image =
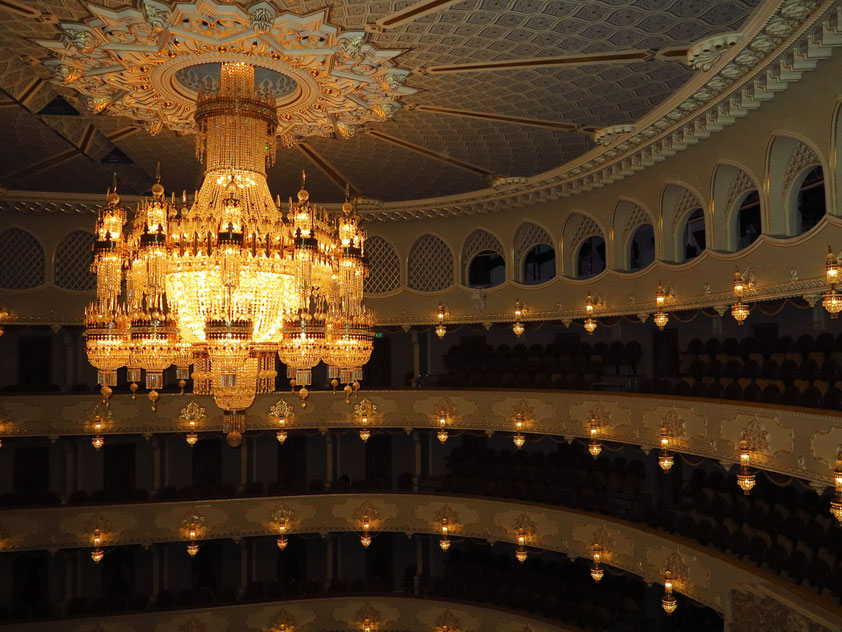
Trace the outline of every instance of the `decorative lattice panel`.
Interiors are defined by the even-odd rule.
[[[784,179],[784,191],[787,191],[794,180],[808,167],[820,165],[819,158],[811,148],[803,143],[798,143],[791,155],[787,167]]]
[[[554,241],[544,228],[532,223],[525,223],[519,227],[515,237],[515,261],[521,261],[524,256],[534,247],[538,245],[546,245],[554,249]]]
[[[452,251],[441,239],[433,235],[425,234],[417,240],[410,251],[408,260],[407,283],[409,288],[420,291],[438,291],[452,286],[454,282],[454,265]]]
[[[465,241],[462,254],[463,266],[466,266],[477,253],[489,250],[503,256],[503,248],[499,240],[490,233],[484,230],[479,229],[472,232]]]
[[[581,215],[577,217],[578,221],[572,233],[570,241],[572,245],[572,251],[577,251],[580,244],[587,238],[593,236],[599,236],[604,238],[602,231],[596,221],[589,217]]]
[[[365,253],[370,265],[370,273],[365,283],[365,293],[380,294],[390,292],[397,289],[400,285],[400,261],[395,249],[385,240],[378,236],[374,236],[365,241]]]
[[[691,190],[684,188],[682,193],[675,207],[674,214],[676,225],[682,220],[685,214],[703,206],[699,199]]]
[[[96,289],[96,277],[91,271],[92,255],[92,247],[95,236],[91,233],[81,230],[77,230],[67,235],[60,243],[56,251],[55,259],[54,282],[56,286],[71,290],[89,291]]]
[[[0,233],[0,289],[20,290],[36,287],[44,283],[45,277],[45,259],[44,252],[40,244],[29,232],[16,228],[10,228]]]
[[[628,213],[625,220],[623,231],[623,240],[629,239],[638,228],[646,224],[652,224],[651,216],[641,207],[635,204]]]
[[[756,188],[752,179],[742,170],[738,170],[734,175],[729,185],[727,196],[726,208],[731,209],[734,205],[741,194]]]

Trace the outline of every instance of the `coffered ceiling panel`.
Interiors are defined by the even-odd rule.
[[[683,50],[702,39],[725,32],[738,31],[763,0],[465,0],[384,27],[384,18],[416,4],[416,0],[271,0],[277,13],[307,14],[328,8],[328,21],[342,30],[366,30],[365,40],[380,49],[401,49],[395,65],[411,72],[403,85],[418,92],[401,97],[402,106],[389,121],[368,124],[370,130],[398,139],[399,143],[372,137],[363,126],[347,141],[338,136],[300,138],[328,164],[329,177],[298,149],[281,149],[269,183],[284,197],[296,191],[301,167],[307,167],[314,200],[339,201],[342,197],[340,182],[348,180],[361,195],[386,201],[443,196],[488,187],[492,176],[533,176],[569,162],[594,148],[593,133],[596,128],[636,122],[685,84],[694,73],[683,61]],[[36,40],[60,41],[60,22],[86,23],[93,15],[82,0],[15,1],[0,7],[0,59],[22,60],[33,81],[50,77],[44,64],[50,52]],[[160,160],[168,189],[191,190],[200,184],[202,169],[193,156],[193,136],[180,136],[166,129],[152,137],[144,129],[112,141],[134,165],[132,186],[153,174]],[[36,112],[0,110],[0,124],[15,131],[9,141],[17,151],[0,156],[0,177],[15,167],[39,162],[72,147],[40,121]],[[83,160],[67,160],[50,169],[50,179],[28,177],[20,183],[0,182],[18,188],[100,192],[109,184],[99,176],[112,167],[96,168],[81,175]],[[538,67],[529,64],[493,70],[442,72],[436,66],[622,52],[642,51],[643,59],[594,63],[569,63]],[[106,136],[135,121],[109,116],[108,110],[92,117],[72,87],[51,84],[45,88],[62,94]],[[571,124],[579,130],[554,129],[510,121],[483,120],[459,114],[416,110],[417,105]],[[140,5],[119,0],[93,0],[96,5],[117,11]],[[13,86],[0,75],[0,89],[13,96],[20,91],[20,77]],[[653,51],[674,50],[668,58],[655,57]],[[480,171],[462,168],[454,160],[478,167]],[[252,0],[227,3],[249,8]],[[20,4],[26,11],[9,10]]]

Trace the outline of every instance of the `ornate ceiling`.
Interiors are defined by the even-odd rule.
[[[309,38],[319,32],[334,59],[328,67],[342,69],[349,43],[367,51],[367,68],[358,73],[379,79],[368,82],[337,75],[342,90],[363,103],[349,119],[341,119],[350,108],[331,100],[332,128],[306,120],[294,130],[270,174],[270,186],[284,197],[294,191],[302,167],[310,174],[314,198],[328,203],[340,200],[346,181],[357,194],[384,201],[438,197],[485,189],[497,178],[529,178],[574,160],[595,147],[594,133],[603,128],[632,124],[663,103],[696,73],[686,62],[686,51],[695,43],[718,34],[739,31],[763,0],[467,0],[463,2],[319,0],[221,3],[197,2],[197,13],[238,12],[247,16],[274,16],[275,25],[301,23]],[[7,96],[0,104],[0,126],[9,131],[0,164],[0,183],[8,188],[94,193],[105,190],[116,167],[125,192],[140,193],[147,189],[160,159],[167,188],[191,190],[198,185],[202,169],[193,156],[193,138],[178,124],[159,131],[149,124],[148,111],[132,110],[122,98],[94,104],[77,90],[82,83],[53,84],[59,59],[73,67],[88,44],[72,40],[79,31],[93,32],[102,24],[142,23],[151,39],[183,23],[155,25],[154,11],[170,11],[171,3],[96,0],[97,8],[76,0],[13,0],[0,4],[0,88]],[[302,62],[301,41],[283,43],[280,30],[248,32],[280,43],[277,50]],[[193,86],[213,72],[201,71],[188,78],[182,69],[180,85]],[[230,33],[213,33],[205,43],[221,41],[232,47]],[[323,57],[310,55],[302,63],[308,70]],[[349,139],[341,122],[353,123]],[[68,104],[53,102],[60,93]],[[401,78],[389,87],[389,76]]]

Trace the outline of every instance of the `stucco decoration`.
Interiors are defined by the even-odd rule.
[[[777,596],[771,596],[769,588],[745,585],[736,588],[730,592],[730,612],[729,629],[741,632],[768,632],[772,630],[780,630],[784,632],[831,632],[839,628],[822,620],[821,616],[795,604],[788,603]]]
[[[786,170],[784,177],[783,192],[788,191],[793,182],[799,174],[808,167],[820,165],[821,161],[812,148],[800,141],[792,151]]]
[[[75,89],[93,112],[103,111],[153,125],[160,124],[182,134],[194,132],[195,86],[179,81],[178,71],[220,62],[247,62],[281,77],[291,87],[278,96],[279,134],[289,144],[302,137],[339,135],[346,137],[362,124],[391,118],[400,106],[397,100],[416,91],[403,85],[409,71],[396,68],[394,59],[402,51],[378,49],[366,41],[365,31],[343,31],[328,22],[325,10],[301,16],[288,12],[278,14],[270,4],[262,1],[245,8],[230,3],[207,0],[179,3],[172,7],[150,0],[143,1],[140,9],[130,8],[115,10],[93,4],[87,5],[93,17],[82,23],[60,23],[63,36],[57,40],[38,40],[54,57],[44,62],[54,82]]]

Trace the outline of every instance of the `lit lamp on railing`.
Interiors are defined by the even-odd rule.
[[[669,317],[667,313],[663,311],[666,298],[666,293],[661,283],[659,282],[656,294],[656,302],[657,310],[653,317],[653,320],[659,330],[663,330],[667,323],[668,323]]]
[[[523,414],[520,412],[515,413],[515,422],[516,432],[513,436],[513,442],[517,449],[522,448],[525,443],[525,436],[520,432],[523,428],[524,424]]]
[[[187,527],[187,536],[189,541],[186,547],[186,550],[189,556],[194,557],[198,553],[199,547],[198,543],[196,542],[198,535],[196,524],[191,522]]]
[[[523,306],[520,300],[516,300],[514,313],[515,317],[515,322],[513,326],[513,331],[517,337],[519,337],[524,333],[525,329],[523,324],[521,320],[523,315]]]
[[[450,548],[451,542],[449,538],[449,530],[447,518],[442,518],[441,523],[441,538],[439,543],[441,550],[446,551]]]
[[[367,426],[368,422],[368,417],[364,414],[361,418],[361,422],[363,425],[359,432],[359,436],[364,443],[366,443],[372,434]]]
[[[449,435],[447,429],[446,430],[447,420],[445,414],[441,413],[438,420],[439,425],[439,429],[437,433],[437,437],[441,444],[444,444],[447,440]]]
[[[278,549],[283,550],[287,547],[288,541],[286,537],[287,527],[285,519],[281,519],[278,524],[279,534],[280,534],[276,541]]]
[[[601,564],[602,556],[602,547],[598,544],[594,544],[592,550],[593,565],[592,565],[590,573],[593,580],[598,583],[604,577],[604,570]]]
[[[92,540],[94,547],[91,552],[91,558],[93,562],[98,564],[102,559],[104,555],[104,551],[101,546],[102,544],[102,533],[100,529],[96,528],[93,532],[92,536]]]
[[[522,528],[518,528],[517,535],[517,543],[516,558],[520,563],[524,563],[527,558],[526,541],[526,536]]]
[[[830,513],[836,518],[839,523],[842,523],[842,450],[836,457],[834,472],[834,484],[836,493],[835,497],[830,503]]]
[[[742,302],[745,289],[745,282],[741,273],[736,270],[734,278],[733,291],[736,301],[731,307],[731,314],[741,327],[750,314],[750,308]]]
[[[596,458],[600,455],[602,448],[601,442],[599,440],[600,425],[597,419],[593,415],[589,422],[589,435],[590,437],[588,449],[592,457]]]
[[[662,601],[662,606],[665,612],[670,615],[677,609],[677,601],[675,596],[673,593],[673,581],[672,574],[668,569],[665,573],[664,589],[665,591],[661,601]]]
[[[832,251],[829,245],[826,260],[826,283],[829,289],[823,294],[822,305],[828,312],[831,318],[835,320],[842,309],[842,295],[836,292],[836,287],[839,281],[839,259]]]
[[[744,436],[740,441],[739,448],[740,470],[737,476],[737,483],[746,496],[753,489],[756,483],[756,476],[749,466],[751,462],[750,445]]]
[[[586,308],[587,316],[584,322],[584,328],[591,336],[597,327],[597,321],[593,318],[594,308],[594,302],[593,298],[591,294],[588,294],[586,301]]]
[[[440,339],[444,337],[447,331],[445,326],[444,321],[446,314],[445,307],[441,304],[438,305],[437,320],[437,325],[435,329],[435,333]]]
[[[669,453],[670,440],[670,436],[666,426],[662,426],[660,434],[660,441],[661,453],[658,460],[659,465],[664,472],[667,474],[674,464],[674,457]]]
[[[102,427],[103,427],[101,419],[98,415],[94,421],[93,428],[96,434],[91,438],[91,443],[94,449],[98,450],[103,447],[104,443],[104,439],[101,435]]]
[[[371,524],[369,519],[368,514],[364,514],[362,521],[362,528],[361,543],[364,548],[368,548],[370,546],[372,539],[370,534]]]

